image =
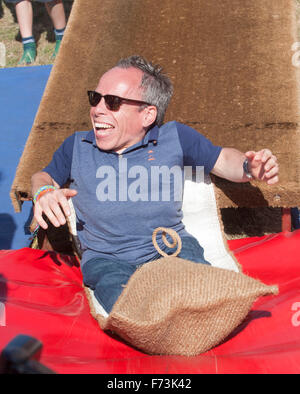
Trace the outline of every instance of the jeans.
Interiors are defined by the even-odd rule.
[[[123,291],[123,287],[134,273],[142,264],[130,264],[125,261],[121,261],[110,259],[104,259],[96,257],[86,262],[82,267],[83,279],[85,285],[94,291],[94,294],[97,300],[109,314],[118,298]],[[206,264],[210,265],[211,264],[204,259],[204,251],[196,239],[190,236],[182,237],[182,248],[178,257],[198,263]],[[167,247],[163,250],[169,254],[173,253],[175,251]],[[152,261],[162,257],[159,253]]]

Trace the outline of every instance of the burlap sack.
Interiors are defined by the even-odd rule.
[[[278,293],[278,286],[268,286],[243,274],[202,264],[197,264],[171,255],[146,264],[136,271],[129,281],[107,318],[96,313],[91,303],[91,312],[98,321],[102,329],[112,331],[132,345],[149,354],[179,355],[190,356],[205,352],[225,339],[246,317],[253,303],[258,297]],[[158,247],[155,240],[157,230],[154,235],[154,244]],[[160,227],[158,230],[169,231]],[[178,247],[176,255],[181,251]]]

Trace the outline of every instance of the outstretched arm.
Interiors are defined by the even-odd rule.
[[[215,175],[224,178],[233,182],[248,182],[249,178],[247,177],[243,167],[244,161],[248,158],[248,169],[254,179],[264,181],[269,185],[277,183],[279,180],[279,167],[276,156],[268,149],[263,149],[257,152],[251,151],[243,153],[233,148],[223,148],[215,165],[211,172]]]

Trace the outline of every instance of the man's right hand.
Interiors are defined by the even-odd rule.
[[[56,227],[66,224],[66,216],[70,216],[70,210],[68,202],[68,199],[76,195],[77,191],[73,189],[68,189],[59,189],[53,190],[41,196],[35,204],[34,209],[34,217],[37,222],[43,229],[47,229],[48,226],[42,215],[45,214],[53,225]]]

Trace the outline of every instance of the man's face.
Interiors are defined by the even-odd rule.
[[[139,106],[127,103],[122,103],[118,111],[113,111],[108,109],[103,98],[102,98],[98,105],[90,108],[90,115],[94,130],[97,147],[103,150],[111,150],[120,153],[128,147],[133,145],[139,141],[144,137],[146,131],[145,126],[145,109],[141,111]],[[103,95],[109,94],[131,99],[142,100],[142,91],[140,87],[142,75],[142,71],[134,68],[124,69],[116,67],[103,74],[95,90]]]

